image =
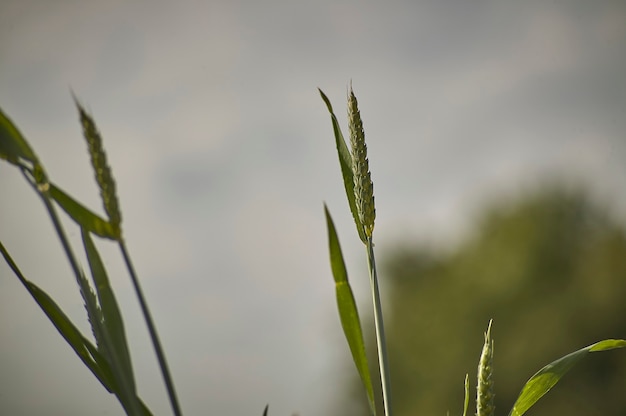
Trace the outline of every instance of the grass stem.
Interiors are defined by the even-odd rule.
[[[182,416],[182,414],[175,390],[174,385],[162,347],[146,301],[134,268],[126,247],[124,240],[120,238],[119,244],[123,257],[127,267],[148,329],[162,374],[173,412],[175,416]]]
[[[372,295],[373,297],[374,313],[376,337],[382,390],[384,414],[387,416],[392,416],[391,395],[391,391],[389,369],[383,319],[383,313],[380,298],[373,246],[372,238],[370,235],[366,240],[367,255]]]

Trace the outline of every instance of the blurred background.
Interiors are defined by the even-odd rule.
[[[396,411],[399,415],[461,413],[465,373],[475,387],[475,369],[488,320],[494,318],[496,399],[499,412],[507,412],[523,383],[542,366],[560,356],[604,338],[626,337],[623,301],[626,290],[626,139],[626,4],[622,1],[386,1],[97,1],[6,1],[0,3],[0,105],[27,137],[55,183],[98,212],[102,211],[70,90],[89,108],[101,130],[121,201],[124,233],[162,338],[185,414],[260,414],[267,402],[273,415],[365,414],[364,400],[337,317],[322,206],[325,200],[335,220],[363,319],[372,322],[365,256],[345,201],[329,116],[316,88],[326,91],[344,127],[346,88],[351,79],[364,121],[377,206],[375,239],[387,319]],[[0,413],[14,415],[116,415],[122,411],[67,346],[4,262],[0,262]],[[91,334],[75,282],[40,201],[14,167],[0,162],[0,238],[27,277],[47,291],[86,334]],[[528,414],[624,415],[625,359],[622,350],[590,356]],[[137,303],[114,244],[98,242],[124,313],[140,394],[155,414],[169,414],[169,405]],[[72,241],[80,248],[80,231],[67,222]]]

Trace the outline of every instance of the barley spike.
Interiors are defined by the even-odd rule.
[[[493,374],[493,355],[494,343],[491,337],[492,320],[490,320],[487,331],[485,334],[485,342],[481,354],[479,363],[478,374],[477,399],[477,416],[495,416],[495,400]]]
[[[100,190],[100,193],[105,211],[112,225],[119,227],[121,220],[121,214],[116,193],[116,185],[103,148],[102,139],[93,119],[84,109],[74,96],[75,102],[79,112],[83,133],[87,143],[92,165],[95,173],[95,178]]]
[[[375,208],[373,190],[373,185],[367,157],[367,147],[365,141],[363,126],[358,106],[357,100],[350,85],[348,93],[348,116],[351,147],[355,199],[360,222],[362,223],[366,236],[371,238],[373,232],[375,216]]]

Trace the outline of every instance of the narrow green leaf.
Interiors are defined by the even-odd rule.
[[[62,190],[53,184],[50,184],[49,194],[59,205],[77,224],[98,236],[115,240],[119,240],[121,236],[121,230],[91,211]]]
[[[152,416],[153,414],[142,400],[141,398],[137,397],[137,399],[140,405],[143,416]]]
[[[111,350],[114,351],[121,364],[125,376],[131,383],[134,391],[135,385],[130,356],[122,318],[117,302],[112,289],[109,283],[108,277],[100,256],[88,232],[82,227],[82,237],[91,271],[94,281],[96,292],[104,320],[104,325],[111,342]]]
[[[111,392],[112,381],[108,375],[106,369],[101,367],[102,360],[97,350],[90,341],[85,338],[49,295],[33,283],[27,280],[21,272],[11,257],[0,241],[0,251],[11,269],[16,275],[20,281],[53,324],[61,335],[84,363],[108,391]]]
[[[343,258],[335,226],[326,204],[324,204],[325,215],[327,224],[329,242],[330,262],[333,276],[336,284],[340,283],[344,283],[348,281],[347,272]]]
[[[355,364],[367,393],[371,414],[376,415],[373,389],[369,367],[364,345],[363,336],[355,300],[350,286],[348,282],[336,283],[336,295],[338,310],[343,330],[347,341]]]
[[[357,205],[355,199],[352,156],[347,146],[336,117],[334,114],[331,103],[325,94],[318,87],[318,90],[330,113],[340,165],[346,194],[351,212],[360,238],[363,243],[366,243],[366,235],[358,214]]]
[[[347,272],[340,245],[334,224],[326,205],[324,206],[328,232],[331,268],[335,282],[337,303],[341,324],[353,358],[356,367],[366,390],[372,414],[376,415],[373,389],[361,326],[357,308],[353,293],[349,284]]]
[[[89,340],[85,338],[49,295],[33,283],[27,280],[21,272],[1,242],[0,243],[0,252],[3,256],[12,270],[61,335],[66,341],[85,365],[92,373],[109,393],[114,393],[120,398],[120,402],[124,407],[124,404],[118,393],[118,388],[109,364],[107,360]],[[139,407],[139,414],[146,416],[151,416],[152,413],[139,397],[135,396]]]
[[[125,409],[132,414],[139,414],[140,405],[137,399],[135,381],[122,318],[116,299],[110,286],[107,274],[99,254],[87,230],[81,229],[83,241],[102,315],[102,320],[100,324],[100,330],[104,338],[105,350],[108,356],[111,368],[118,387],[117,395]]]
[[[264,410],[263,415],[263,416],[267,416],[268,414],[268,412],[269,404],[267,404]]]
[[[16,126],[4,112],[0,108],[0,159],[4,159],[13,164],[18,165],[20,158],[30,161],[34,165],[38,164],[37,158],[34,152]]]
[[[608,339],[596,343],[569,354],[545,366],[529,379],[523,388],[509,415],[512,416],[521,416],[537,402],[542,397],[577,363],[591,352],[605,351],[613,349],[626,347],[626,340],[618,339]]]
[[[95,346],[90,342],[85,345],[91,355],[102,371],[103,373],[106,384],[103,383],[108,392],[113,394],[117,394],[118,388],[108,361],[106,357],[102,355],[96,346]]]
[[[102,368],[102,364],[107,362],[100,355],[96,355],[97,349],[91,342],[87,340],[71,322],[54,301],[41,289],[31,282],[27,282],[28,289],[35,300],[55,326],[59,332],[72,348],[83,362],[98,379],[108,392],[112,392],[112,380],[109,372]]]

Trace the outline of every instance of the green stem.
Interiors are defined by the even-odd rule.
[[[173,382],[161,344],[146,301],[125,244],[124,240],[120,238],[119,244],[123,257],[127,267],[148,329],[167,390],[173,412],[175,416],[181,416],[182,414],[176,394]]]
[[[383,400],[384,414],[387,416],[392,416],[390,378],[385,335],[384,330],[383,315],[379,292],[378,281],[375,262],[372,238],[370,235],[366,240],[368,264],[373,301],[376,336],[378,353],[379,365],[381,379]]]
[[[71,267],[78,281],[80,281],[80,268],[68,240],[62,227],[53,205],[47,189],[48,182],[46,177],[42,178],[47,182],[44,184],[38,184],[35,175],[34,170],[24,165],[20,165],[20,169],[27,181],[41,198],[48,212],[56,232],[61,242],[63,248],[69,261]]]

